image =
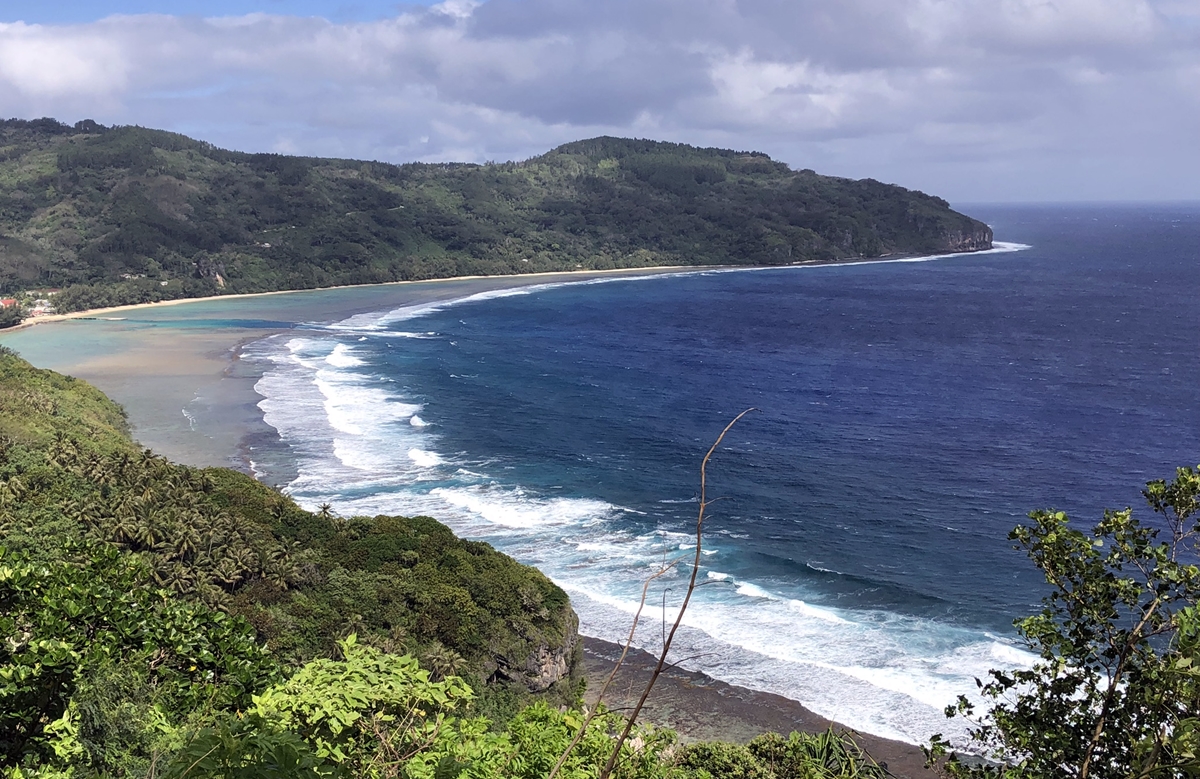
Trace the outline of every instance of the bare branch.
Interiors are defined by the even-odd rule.
[[[757,409],[750,408],[743,411],[727,424],[708,451],[702,461],[700,471],[700,491],[698,515],[696,525],[696,543],[694,559],[688,588],[675,620],[663,646],[655,668],[641,696],[616,743],[598,779],[608,779],[615,767],[622,747],[629,735],[641,711],[665,665],[670,648],[696,587],[696,582],[702,555],[702,534],[706,508],[709,504],[706,497],[707,479],[707,466],[711,458],[730,429],[747,414]]]
[[[595,705],[586,717],[579,729],[558,760],[547,778],[554,779],[567,760],[570,754],[584,736],[588,727],[599,710],[605,695],[625,660],[634,639],[639,620],[647,599],[649,588],[652,582],[663,576],[675,567],[680,561],[676,560],[664,565],[655,573],[645,580],[638,608],[634,616],[629,634],[623,646],[622,652],[600,691]]]

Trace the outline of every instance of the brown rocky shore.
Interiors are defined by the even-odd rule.
[[[670,667],[659,678],[639,719],[676,730],[684,741],[716,740],[746,742],[764,732],[820,732],[832,727],[843,730],[838,724],[814,714],[797,702],[774,694],[758,692],[715,680],[703,674]],[[937,774],[925,768],[924,754],[918,746],[865,734],[855,734],[856,739],[866,752],[892,775],[906,779],[936,779]],[[605,697],[606,706],[615,710],[629,709],[636,703],[653,669],[656,658],[642,651],[632,649]],[[605,641],[584,637],[584,668],[588,683],[586,702],[594,706],[596,697],[620,655],[621,647]]]

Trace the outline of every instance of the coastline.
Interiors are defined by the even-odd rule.
[[[659,677],[640,717],[642,721],[676,730],[683,741],[719,740],[744,743],[765,732],[775,732],[785,736],[794,731],[816,733],[832,728],[838,731],[850,731],[863,749],[892,775],[906,779],[933,779],[936,774],[925,767],[925,758],[920,748],[911,744],[853,731],[810,711],[797,701],[774,694],[755,691],[716,680],[704,674],[668,666]],[[605,697],[605,705],[612,710],[628,710],[635,704],[657,661],[656,657],[637,649],[631,649]],[[618,644],[583,636],[584,670],[587,681],[586,704],[592,707],[622,650]]]
[[[185,298],[91,309],[63,314],[54,314],[26,318],[20,323],[4,330],[0,334],[24,329],[38,325],[71,320],[94,318],[107,314],[209,302],[259,298],[282,295],[297,295],[342,290],[391,287],[406,285],[419,285],[486,280],[516,280],[514,287],[533,285],[549,277],[565,276],[571,279],[586,280],[590,278],[627,275],[632,276],[695,272],[706,270],[726,270],[737,268],[753,269],[759,266],[681,266],[652,266],[640,268],[563,271],[548,271],[532,273],[496,275],[473,275],[349,285],[339,285],[306,289],[290,289],[251,293],[237,293]],[[805,263],[811,265],[843,264],[857,261],[837,261],[826,263]]]
[[[91,309],[75,312],[27,318],[19,324],[1,331],[0,335],[40,324],[91,318],[106,314],[203,302],[233,300],[345,290],[488,280],[515,280],[513,287],[529,286],[551,277],[565,277],[563,281],[610,277],[658,275],[712,271],[745,271],[918,261],[1020,250],[1029,246],[994,241],[991,248],[956,252],[945,252],[933,254],[910,253],[828,260],[815,260],[779,265],[672,265],[584,270],[544,271],[518,274],[472,275],[297,289],[274,290],[265,292],[224,294]]]
[[[339,321],[357,313],[444,303],[482,293],[543,285],[683,274],[720,269],[708,266],[669,266],[652,268],[467,277],[191,298],[43,316],[0,332],[0,343],[14,348],[34,364],[89,381],[126,409],[133,437],[144,446],[175,461],[199,467],[231,467],[252,474],[251,449],[275,432],[263,423],[254,386],[259,377],[256,368],[242,360],[242,348],[249,343],[292,331],[304,331],[312,322]]]
[[[344,290],[397,292],[391,307],[444,302],[472,293],[556,283],[721,271],[751,271],[757,268],[737,266],[663,266],[651,268],[473,277],[222,296],[107,308],[41,318],[25,327],[27,334],[34,324],[60,324],[63,330],[80,333],[102,328],[125,330],[131,334],[127,351],[104,355],[90,354],[68,372],[94,383],[129,410],[136,439],[174,460],[193,465],[220,465],[250,470],[249,424],[264,428],[253,389],[256,369],[241,362],[241,350],[245,343],[289,331],[283,322],[254,330],[233,328],[196,333],[165,328],[159,331],[139,331],[125,318],[104,319],[104,315],[131,311],[160,312],[168,320],[164,308],[176,313],[182,304],[223,308],[232,301],[242,315],[264,314],[266,308],[245,302],[305,298],[315,303],[317,297]],[[823,730],[833,724],[809,711],[796,701],[716,681],[702,674],[675,669],[661,677],[644,719],[678,729],[686,738],[747,740],[763,731]],[[180,416],[193,417],[179,410],[201,394],[196,386],[224,387],[213,392],[215,411],[232,434],[222,437],[205,434],[210,440],[199,446],[195,434],[189,437]],[[870,754],[900,776],[927,776],[919,747],[863,734],[860,739]],[[587,638],[589,687],[597,691],[607,673],[603,664],[613,645]],[[639,666],[644,674],[649,657],[631,658],[621,678],[626,688],[634,687]],[[819,263],[829,265],[914,261],[911,257]],[[810,264],[771,267],[776,270],[815,266]],[[618,699],[610,694],[610,705],[619,707]],[[315,306],[313,319],[320,319],[320,308]],[[362,307],[377,309],[378,302]]]

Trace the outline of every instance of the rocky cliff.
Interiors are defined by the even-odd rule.
[[[990,227],[980,224],[976,229],[967,231],[957,230],[947,231],[944,236],[943,251],[948,252],[970,252],[984,250],[993,248],[993,232]]]

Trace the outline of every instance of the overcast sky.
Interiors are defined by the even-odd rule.
[[[870,177],[942,195],[954,202],[1077,200],[1200,200],[1200,0],[498,0],[400,4],[378,0],[122,0],[7,1],[0,5],[0,115],[168,128],[232,149],[403,161],[524,159],[567,141],[607,134],[763,151],[798,168],[856,178]]]

